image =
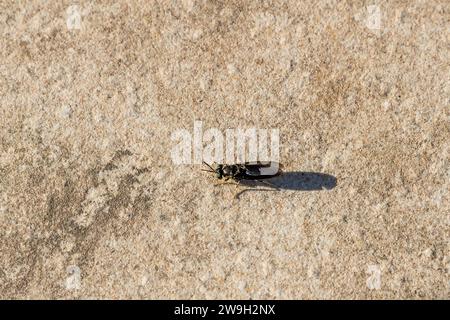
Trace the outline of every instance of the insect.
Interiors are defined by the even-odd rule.
[[[206,170],[202,169],[204,171],[215,173],[216,178],[224,181],[220,184],[230,183],[227,181],[231,180],[233,184],[239,185],[241,181],[248,180],[257,181],[278,189],[279,188],[264,180],[278,176],[283,173],[279,163],[270,161],[268,162],[248,162],[240,164],[233,164],[229,165],[225,164],[218,164],[214,167],[203,161],[203,163],[210,169]]]

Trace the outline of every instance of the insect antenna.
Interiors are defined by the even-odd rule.
[[[215,172],[215,170],[208,164],[204,161],[202,161],[203,163],[204,164],[209,167],[212,171],[213,172]]]

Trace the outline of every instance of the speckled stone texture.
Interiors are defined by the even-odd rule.
[[[197,298],[311,299],[315,298],[420,299],[449,298],[449,209],[450,1],[127,1],[115,2],[97,1],[2,1],[0,5],[0,298],[147,298]],[[280,156],[286,170],[325,173],[336,177],[337,185],[329,190],[283,190],[279,192],[248,192],[233,200],[234,186],[213,187],[213,180],[196,165],[173,166],[171,133],[182,128],[192,131],[195,119],[203,122],[204,128],[279,128],[281,141]]]

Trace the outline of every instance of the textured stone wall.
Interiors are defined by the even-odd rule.
[[[229,298],[282,299],[319,298],[449,298],[449,207],[450,2],[440,1],[191,1],[76,1],[1,1],[0,6],[0,298]],[[171,133],[182,128],[192,132],[195,120],[202,121],[204,128],[268,128],[280,129],[280,159],[286,171],[294,173],[303,190],[245,192],[234,199],[235,186],[213,186],[214,179],[195,165],[173,165]],[[307,188],[311,182],[301,172],[324,173],[336,178],[332,188]]]

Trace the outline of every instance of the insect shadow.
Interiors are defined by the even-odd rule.
[[[329,174],[314,172],[285,172],[281,175],[270,179],[270,184],[276,188],[257,188],[255,187],[264,185],[259,181],[254,181],[246,180],[240,181],[240,184],[247,187],[251,189],[245,189],[239,192],[235,197],[239,197],[242,193],[250,191],[275,191],[284,190],[307,191],[332,190],[337,184],[337,178]]]

